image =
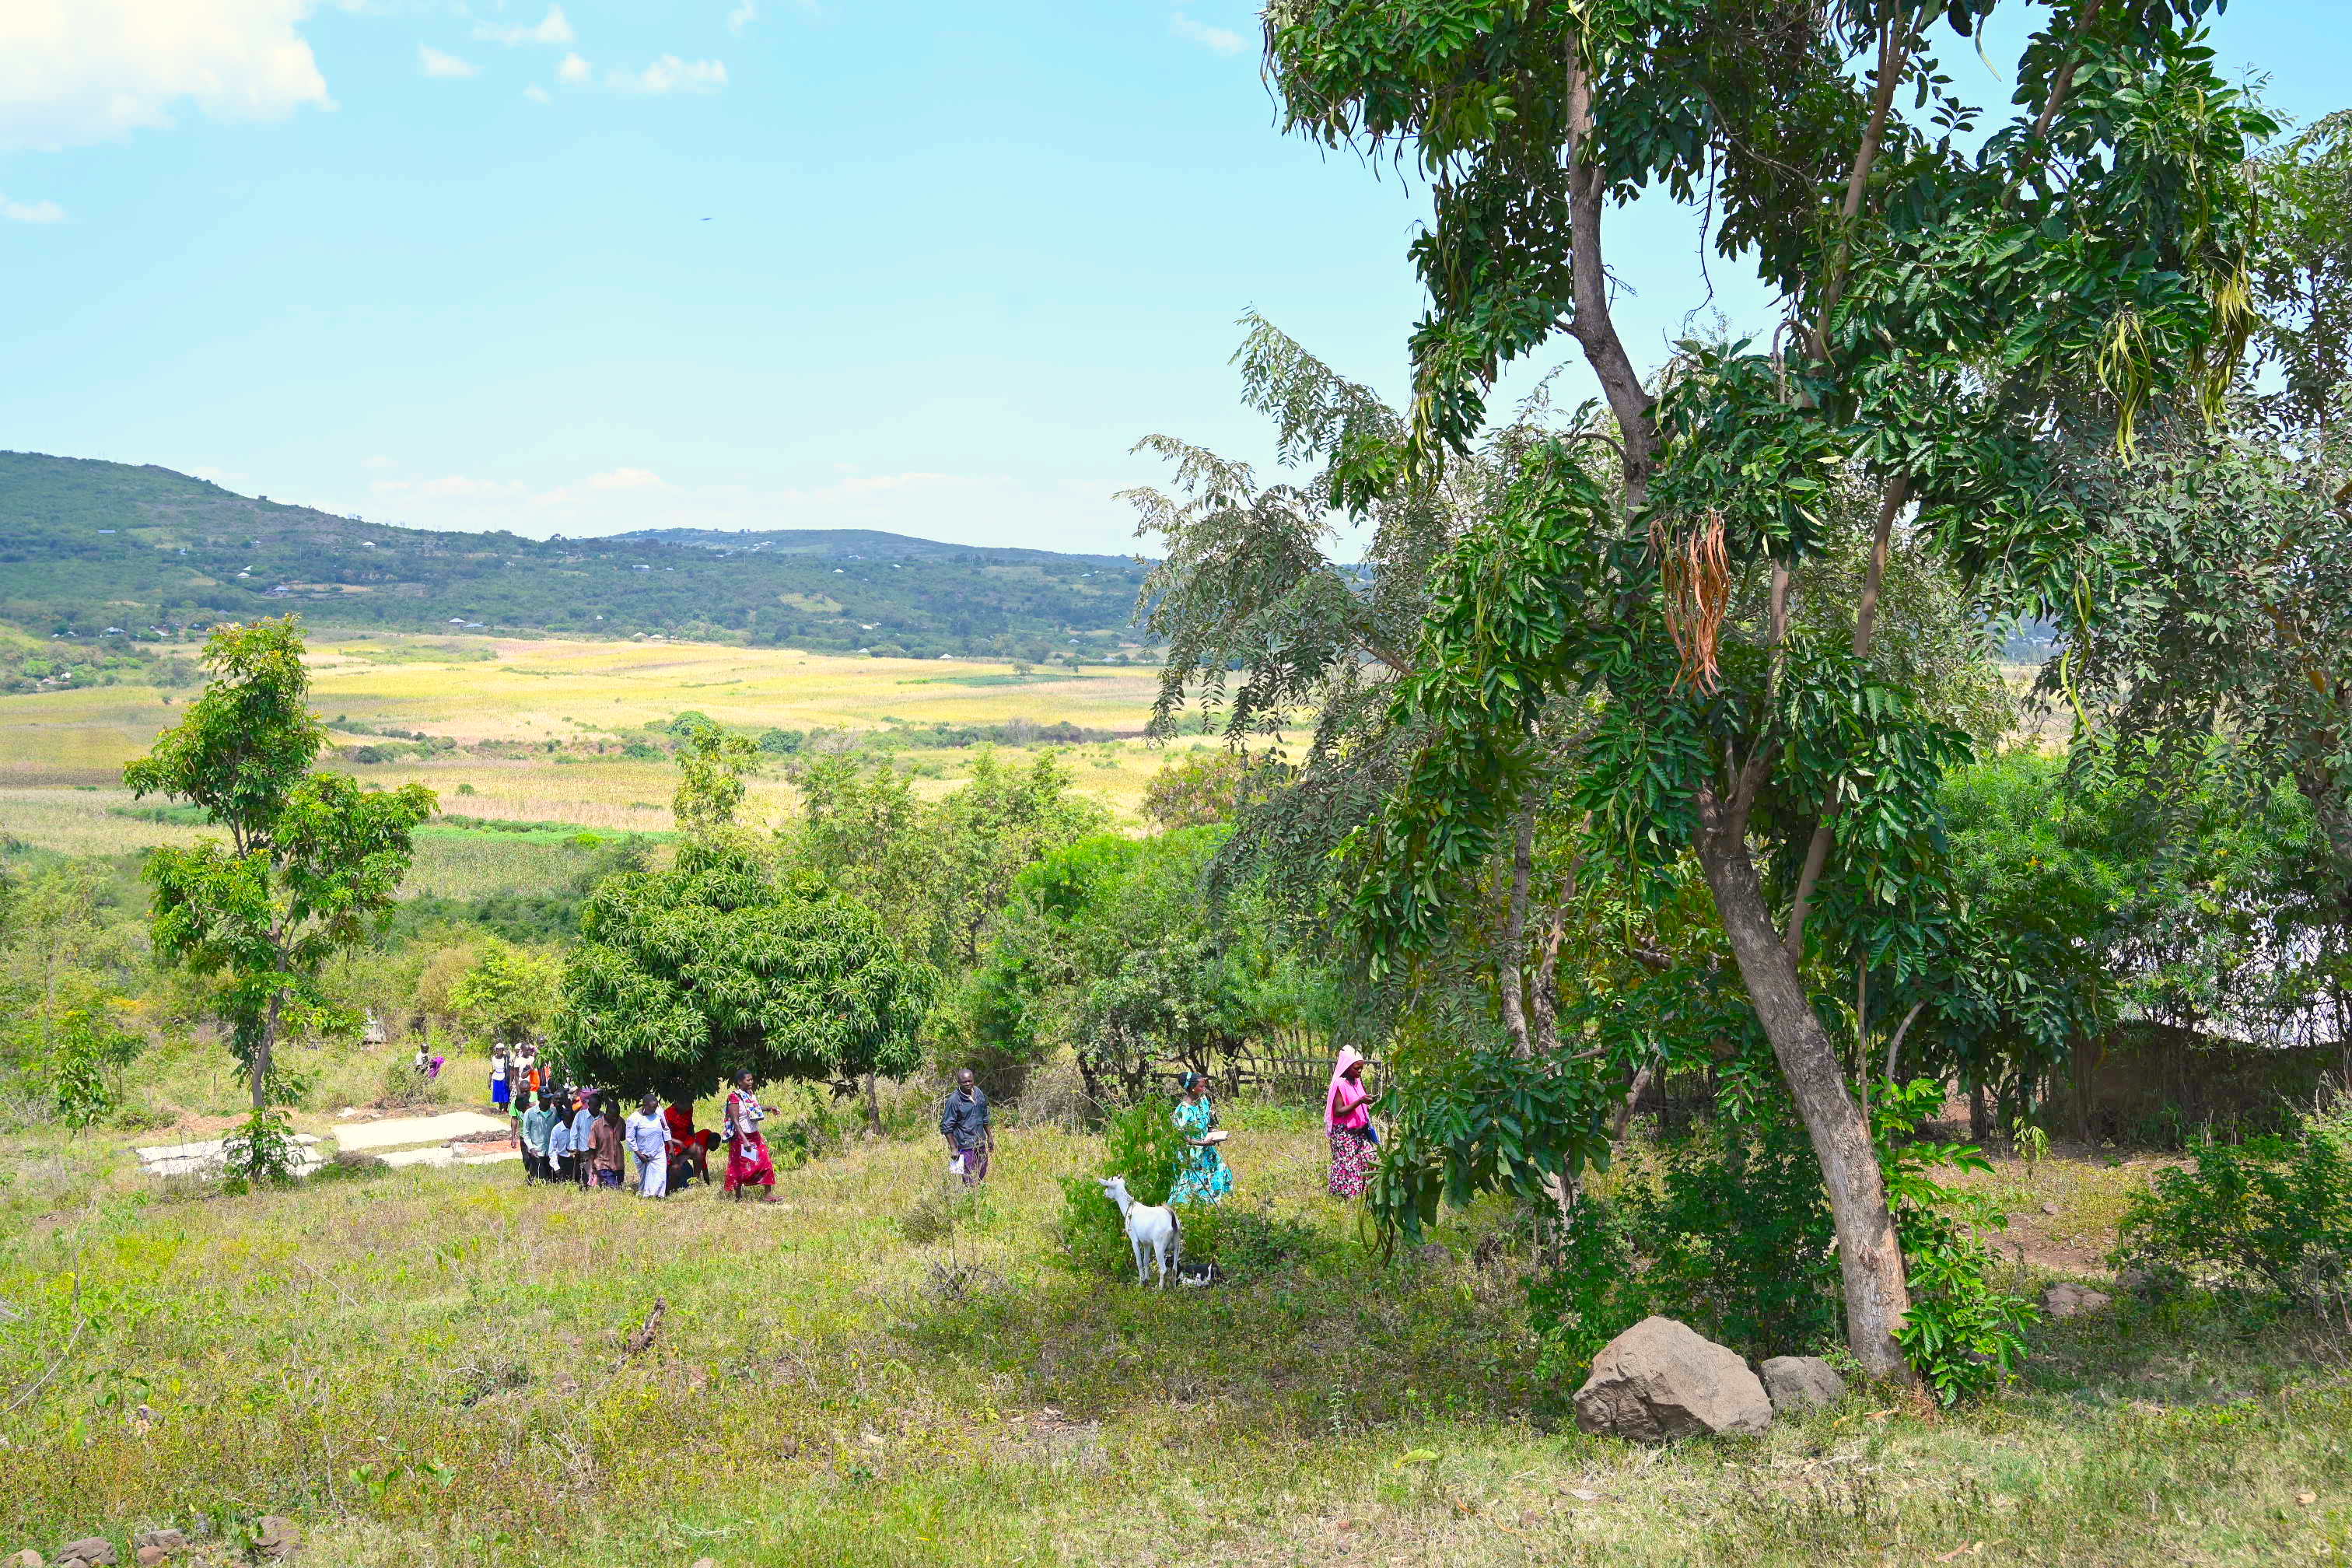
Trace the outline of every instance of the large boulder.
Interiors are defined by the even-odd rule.
[[[2111,1298],[2107,1294],[2071,1281],[2062,1281],[2048,1288],[2043,1294],[2042,1306],[2047,1316],[2057,1319],[2067,1319],[2104,1310],[2111,1305]]]
[[[1822,1358],[1811,1356],[1780,1356],[1768,1359],[1759,1366],[1759,1377],[1776,1415],[1836,1405],[1843,1399],[1847,1391],[1843,1378]]]
[[[1737,1352],[1710,1342],[1679,1321],[1654,1316],[1642,1321],[1605,1346],[1593,1362],[1591,1375],[1572,1398],[1578,1424],[1582,1431],[1654,1442],[1702,1435],[1760,1435],[1769,1426],[1774,1410],[1761,1382]]]

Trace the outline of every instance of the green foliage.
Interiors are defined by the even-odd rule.
[[[2309,428],[2338,423],[2343,389],[2352,382],[2352,110],[2338,110],[2319,118],[2266,153],[2254,165],[2254,179],[2264,199],[2265,226],[2251,274],[2254,301],[2263,319],[2260,335],[2263,355],[2277,368],[2282,387],[2265,400],[2284,424]]]
[[[140,796],[155,792],[199,806],[227,829],[231,837],[151,850],[144,871],[153,895],[152,936],[158,959],[218,983],[215,1005],[230,1026],[233,1049],[250,1072],[256,1114],[267,1105],[274,1043],[285,1026],[350,1027],[318,983],[324,963],[382,928],[411,859],[413,831],[436,809],[433,792],[417,784],[392,792],[362,787],[349,776],[311,771],[325,731],[309,706],[299,626],[291,617],[218,629],[207,642],[204,660],[213,678],[180,723],[159,736],[151,753],[125,768],[125,780]]]
[[[1233,752],[1193,750],[1171,757],[1147,786],[1142,804],[1142,814],[1164,831],[1232,822],[1246,806],[1261,802],[1280,787],[1286,771],[1277,763]]]
[[[231,1190],[241,1190],[247,1186],[280,1184],[291,1179],[303,1159],[301,1145],[296,1142],[292,1124],[284,1110],[273,1103],[257,1107],[224,1141],[224,1164]]]
[[[911,958],[879,918],[858,902],[803,872],[782,872],[732,838],[683,845],[675,870],[616,875],[598,887],[583,909],[580,942],[568,962],[553,1037],[564,1067],[575,1079],[689,1102],[742,1069],[763,1080],[792,1079],[844,1081],[876,1073],[902,1077],[918,1064],[917,1034],[937,986],[936,971]]]
[[[1078,1272],[1114,1279],[1131,1273],[1134,1267],[1118,1209],[1100,1187],[1099,1177],[1122,1176],[1134,1201],[1145,1205],[1165,1205],[1172,1190],[1185,1146],[1167,1100],[1153,1096],[1113,1113],[1105,1123],[1103,1155],[1094,1173],[1060,1178],[1064,1202],[1058,1223],[1063,1261]]]
[[[672,730],[684,737],[676,758],[682,775],[674,795],[673,814],[680,832],[709,832],[731,824],[746,793],[745,777],[759,768],[764,753],[753,741],[724,730],[698,714],[687,714],[673,721]]]
[[[1894,1336],[1915,1369],[1944,1404],[1991,1392],[2013,1379],[2025,1352],[2024,1331],[2039,1313],[2029,1301],[2003,1291],[1992,1277],[2000,1262],[1985,1234],[2004,1227],[2007,1219],[1990,1200],[1944,1186],[1928,1173],[1939,1168],[1990,1171],[1981,1152],[1964,1144],[1911,1141],[1917,1126],[1941,1110],[1943,1085],[1916,1078],[1906,1084],[1883,1083],[1872,1106],[1873,1129],[1908,1274],[1912,1307]]]
[[[1835,1340],[1840,1321],[1839,1285],[1831,1218],[1810,1144],[1787,1108],[1778,1106],[1753,1122],[1724,1121],[1656,1145],[1621,1170],[1612,1197],[1581,1199],[1559,1235],[1555,1265],[1529,1280],[1530,1316],[1543,1337],[1546,1369],[1559,1379],[1580,1378],[1595,1353],[1619,1333],[1652,1313],[1672,1316],[1755,1361],[1775,1354],[1812,1352]]]
[[[2352,1300],[2352,1118],[2339,1110],[2335,1115],[2308,1117],[2298,1138],[2263,1137],[2241,1144],[2206,1142],[2191,1147],[2188,1164],[2159,1171],[2149,1191],[2134,1194],[2118,1229],[2114,1266],[2143,1269],[2159,1291],[2177,1292],[2192,1280],[2271,1294],[2299,1306],[2336,1306]]]
[[[499,942],[486,942],[469,968],[450,986],[448,999],[452,1014],[472,1039],[491,1045],[509,1044],[543,1037],[560,1005],[563,966],[555,953]]]
[[[39,1075],[51,1108],[59,1120],[79,1131],[113,1117],[124,1105],[121,1074],[146,1047],[145,1037],[121,1026],[117,1020],[118,1000],[109,998],[75,1006],[58,1018]]]

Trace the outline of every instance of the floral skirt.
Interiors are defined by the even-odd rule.
[[[1180,1162],[1179,1174],[1169,1201],[1171,1205],[1189,1203],[1215,1203],[1233,1189],[1233,1172],[1213,1147],[1188,1151]]]
[[[1351,1199],[1363,1194],[1376,1155],[1376,1145],[1354,1131],[1332,1128],[1328,1130],[1331,1153],[1331,1164],[1328,1191],[1336,1198]]]

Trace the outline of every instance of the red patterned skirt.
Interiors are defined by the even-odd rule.
[[[1377,1145],[1356,1131],[1338,1128],[1328,1128],[1331,1154],[1328,1191],[1335,1198],[1352,1199],[1363,1194],[1376,1156]]]
[[[763,1138],[756,1132],[740,1136],[730,1142],[724,1180],[724,1190],[730,1193],[748,1185],[774,1185],[775,1173],[771,1157]]]

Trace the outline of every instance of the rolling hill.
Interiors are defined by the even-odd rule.
[[[509,533],[458,533],[405,528],[238,494],[164,468],[0,451],[0,618],[49,637],[176,637],[213,622],[296,610],[321,627],[616,636],[656,633],[845,652],[867,649],[1037,658],[1073,648],[1099,658],[1133,641],[1132,609],[1148,568],[1130,558],[957,545],[866,531],[781,531],[744,533],[675,529],[583,540],[531,541]]]

